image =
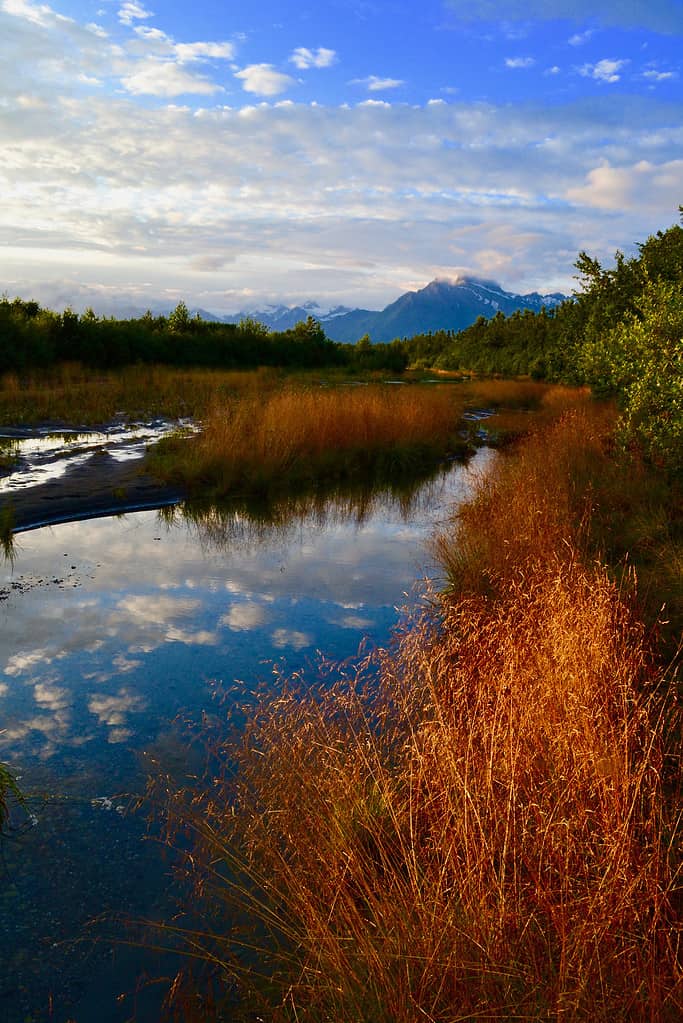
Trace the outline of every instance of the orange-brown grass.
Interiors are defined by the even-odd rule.
[[[436,548],[454,593],[494,593],[532,559],[576,549],[587,562],[600,557],[627,590],[633,567],[639,576],[638,602],[648,626],[660,628],[673,655],[683,622],[682,522],[683,496],[675,481],[668,481],[633,452],[618,451],[613,440],[617,414],[613,404],[593,402],[575,391],[576,407],[555,417],[567,397],[560,393],[558,406],[552,389],[545,398],[550,412],[529,415],[525,440],[509,455],[500,458],[495,471],[480,481],[475,497],[458,511],[454,524],[434,539]],[[523,432],[518,424],[515,436]]]
[[[679,825],[667,815],[661,787],[666,722],[639,626],[602,570],[555,562],[510,589],[494,608],[481,598],[449,603],[414,623],[395,654],[381,657],[379,682],[339,683],[312,696],[286,688],[261,702],[241,745],[218,751],[237,776],[216,779],[188,805],[176,793],[166,805],[171,821],[190,831],[194,845],[185,865],[206,911],[201,931],[185,935],[189,947],[221,968],[268,1005],[268,1019],[373,1021],[493,1019],[623,1021],[677,1020],[682,1007],[678,958],[680,933],[674,902],[676,878],[672,860],[681,837]],[[259,968],[249,950],[267,948]]]
[[[549,390],[561,390],[553,385],[543,382],[524,380],[481,378],[474,377],[461,385],[470,402],[475,405],[510,408],[519,408],[534,409],[540,406]]]
[[[346,474],[369,467],[379,452],[388,451],[400,458],[402,454],[429,451],[441,455],[457,444],[456,430],[463,407],[458,394],[451,389],[377,386],[306,389],[292,387],[264,395],[258,394],[215,406],[206,418],[202,434],[188,440],[164,442],[159,450],[163,460],[158,464],[160,471],[178,475],[191,486],[210,485],[215,492],[225,494],[244,488],[257,488],[328,475]],[[164,468],[163,457],[171,452],[170,466]]]
[[[550,556],[586,543],[593,524],[594,502],[610,463],[615,416],[613,408],[607,405],[582,404],[543,429],[534,430],[512,455],[501,459],[495,471],[480,481],[474,498],[458,511],[454,526],[436,537],[436,548],[454,589],[459,593],[485,592],[522,571],[530,560]]]
[[[103,423],[123,414],[130,419],[155,415],[201,417],[211,405],[232,395],[257,390],[268,390],[277,385],[279,374],[269,369],[238,372],[145,365],[130,366],[117,370],[98,371],[75,363],[66,363],[44,370],[34,370],[22,375],[8,373],[0,377],[0,420],[5,423],[22,424],[50,421],[89,425]]]
[[[166,791],[165,810],[171,833],[185,832],[183,870],[196,887],[195,909],[204,910],[201,929],[173,934],[189,952],[238,982],[243,1003],[270,1020],[366,1023],[478,1020],[678,1021],[683,1011],[681,964],[679,770],[672,743],[678,727],[668,695],[673,686],[657,669],[631,593],[619,588],[596,557],[594,483],[609,443],[610,411],[578,411],[502,460],[438,546],[453,587],[430,598],[397,635],[394,648],[310,690],[292,680],[265,692],[247,714],[247,729],[234,741],[216,740],[206,784],[190,792]]]

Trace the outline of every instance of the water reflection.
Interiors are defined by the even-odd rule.
[[[287,672],[308,664],[312,675],[318,651],[335,660],[353,655],[362,640],[384,643],[415,580],[431,567],[423,540],[470,487],[473,474],[483,469],[491,455],[481,450],[469,467],[454,466],[418,486],[292,499],[266,506],[198,507],[68,523],[24,533],[18,539],[15,564],[0,567],[0,759],[13,764],[39,823],[25,832],[10,854],[14,897],[0,906],[0,1003],[18,969],[28,976],[49,935],[76,936],[85,918],[125,905],[135,914],[157,913],[166,885],[157,860],[134,845],[142,824],[106,808],[128,805],[114,794],[141,792],[149,756],[175,771],[192,771],[192,754],[171,725],[179,712],[196,719],[211,709],[215,686],[243,679],[248,687],[271,676],[274,663]],[[130,1013],[125,1005],[106,1014],[100,1001],[74,981],[73,991],[64,979],[82,972],[67,945],[59,945],[53,973],[37,972],[9,1001],[7,1020],[46,1016],[47,994],[59,991],[61,1002],[54,1020],[123,1021]],[[109,861],[114,840],[125,853],[119,866]],[[45,854],[48,847],[59,849],[60,864]],[[88,875],[90,888],[81,891],[76,879]],[[115,987],[127,983],[115,972],[108,982]],[[138,1019],[156,1022],[158,1009]]]
[[[0,450],[4,458],[5,466],[0,461],[0,496],[6,498],[19,491],[61,478],[76,467],[85,465],[98,455],[105,453],[118,462],[142,459],[148,446],[177,429],[195,429],[190,420],[168,421],[161,418],[142,423],[135,423],[128,426],[114,425],[99,431],[86,431],[68,430],[53,432],[39,429],[19,428],[0,433]]]

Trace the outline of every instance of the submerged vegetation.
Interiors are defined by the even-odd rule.
[[[19,803],[23,802],[21,793],[14,777],[7,765],[0,763],[0,838],[9,815],[10,803],[12,799]]]

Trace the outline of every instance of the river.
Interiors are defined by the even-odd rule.
[[[127,931],[113,916],[159,918],[171,912],[173,892],[166,861],[132,806],[153,764],[181,774],[194,772],[200,752],[189,744],[185,722],[218,712],[214,692],[238,680],[247,688],[272,676],[273,668],[315,676],[317,657],[347,659],[363,644],[386,644],[402,606],[419,598],[421,580],[435,571],[425,541],[469,491],[473,478],[492,456],[481,449],[467,466],[453,464],[408,497],[386,494],[296,504],[268,517],[234,509],[192,517],[177,511],[148,511],[60,524],[17,534],[13,561],[0,565],[0,759],[12,767],[27,798],[25,808],[15,806],[0,846],[0,1018],[7,1023],[123,1023],[133,1017],[142,1023],[157,1023],[163,985],[146,981],[169,975],[171,963],[141,948],[122,944]]]

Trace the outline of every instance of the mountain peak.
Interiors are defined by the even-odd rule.
[[[386,342],[396,338],[443,330],[461,331],[481,317],[491,318],[500,312],[506,315],[525,309],[537,312],[542,306],[553,307],[565,299],[563,295],[517,294],[506,291],[496,282],[471,275],[457,274],[437,277],[419,290],[407,292],[380,311],[356,309],[352,310],[339,306],[326,312],[316,303],[308,301],[296,306],[272,306],[263,313],[256,312],[251,314],[274,330],[287,330],[312,312],[320,319],[328,336],[336,341],[354,342],[367,333],[374,342]],[[237,314],[229,320],[236,323],[244,314]]]
[[[426,290],[432,286],[441,287],[445,286],[450,287],[460,287],[470,285],[485,287],[493,290],[504,291],[497,282],[467,274],[455,274],[452,276],[441,276],[436,278],[422,290]]]

